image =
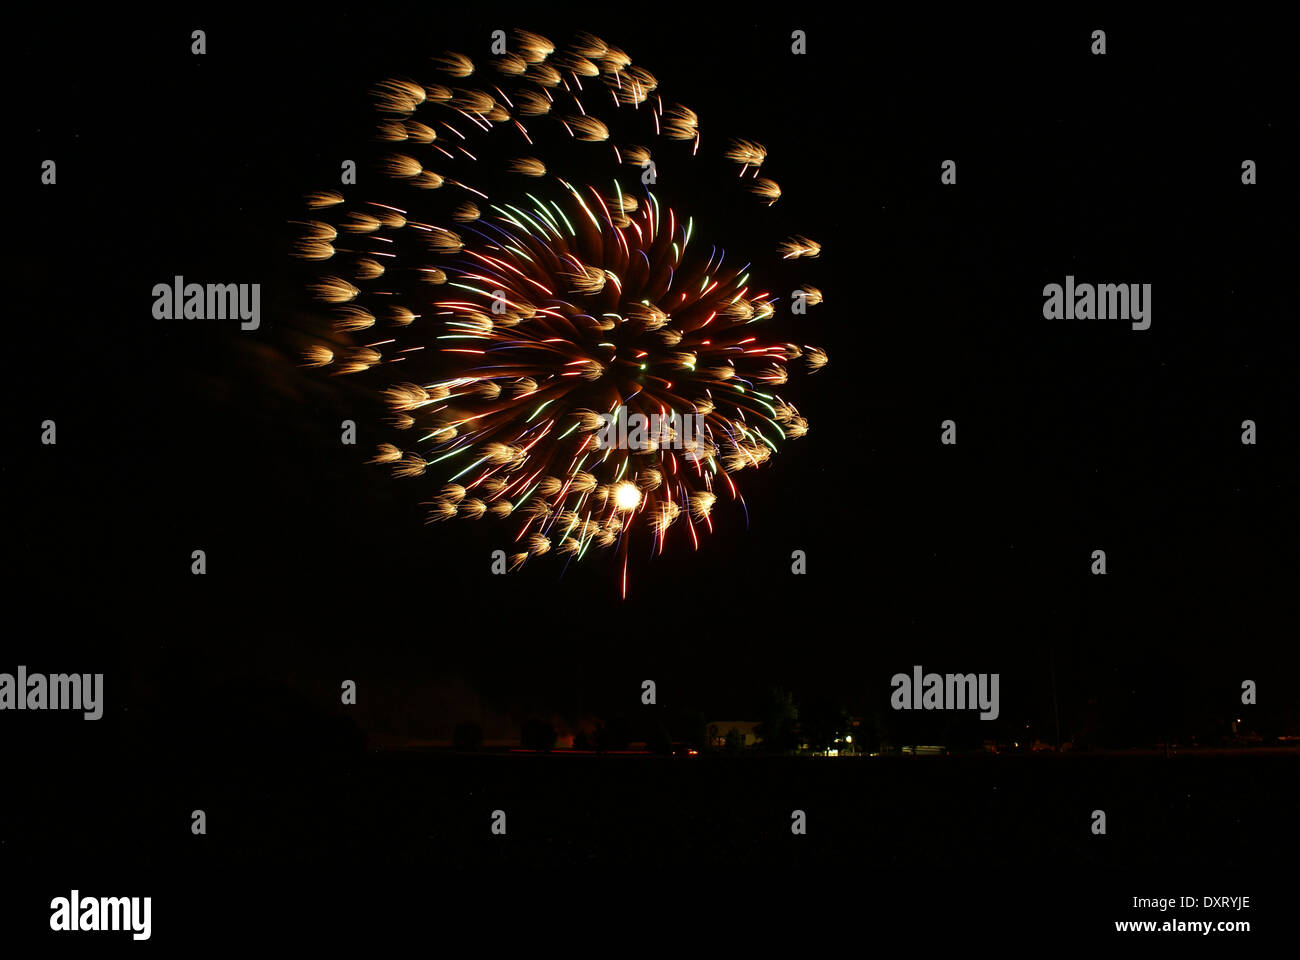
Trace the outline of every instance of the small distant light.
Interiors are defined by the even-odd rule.
[[[851,735],[849,735],[845,737],[845,742],[848,743],[852,744],[852,739]]]
[[[646,368],[646,363],[645,365],[644,363],[640,365],[640,369],[643,370],[647,369]]]

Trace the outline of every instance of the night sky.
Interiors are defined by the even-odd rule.
[[[1271,736],[1300,734],[1295,607],[1297,574],[1294,116],[1279,25],[1240,18],[1141,23],[1090,14],[889,18],[861,8],[811,16],[633,10],[586,15],[496,6],[254,14],[215,8],[73,20],[42,13],[12,39],[9,400],[4,424],[10,617],[0,669],[105,672],[105,720],[0,716],[1,740],[27,771],[0,833],[14,865],[39,863],[41,849],[73,849],[65,824],[81,817],[112,834],[113,813],[85,814],[70,793],[79,762],[126,777],[143,800],[117,794],[101,808],[127,817],[154,863],[176,856],[156,819],[174,815],[183,841],[195,799],[177,786],[310,753],[320,731],[445,738],[471,702],[514,727],[531,716],[563,724],[636,712],[641,681],[654,678],[664,707],[713,717],[753,718],[772,685],[868,717],[888,714],[889,676],[912,668],[1002,674],[1001,739],[1061,721],[1063,740],[1100,722],[1114,746],[1139,747],[1224,729],[1246,678],[1259,682],[1256,725]],[[338,165],[370,136],[372,84],[390,76],[432,77],[428,58],[446,48],[475,54],[493,30],[521,26],[562,42],[582,28],[620,46],[700,115],[705,137],[760,140],[786,193],[771,214],[824,244],[805,276],[827,295],[806,321],[832,362],[791,389],[812,430],[744,479],[748,512],[724,509],[697,553],[680,540],[656,559],[634,550],[629,598],[619,597],[619,568],[594,553],[577,566],[546,556],[503,578],[489,575],[490,550],[509,547],[510,524],[424,524],[423,495],[368,463],[381,408],[354,386],[297,366],[295,350],[323,314],[303,288],[310,272],[288,256],[304,193],[336,184]],[[261,283],[262,329],[244,333],[236,321],[153,319],[151,288],[180,274],[188,281]],[[1139,333],[1120,320],[1044,320],[1042,287],[1070,275],[1082,281],[1153,284],[1152,329]],[[743,246],[762,229],[760,209],[709,217],[710,242]],[[1285,808],[1282,786],[1259,793],[1257,845],[1276,837],[1267,819]],[[103,838],[86,855],[96,872],[131,855]],[[861,869],[850,845],[815,862]],[[357,419],[359,446],[338,444],[338,422]],[[338,705],[341,680],[358,681],[358,706]],[[251,842],[211,864],[255,863]],[[808,55],[789,54],[793,28],[809,32]],[[58,185],[40,185],[39,162],[57,160]],[[1089,55],[1089,34],[1107,30],[1107,56]],[[57,421],[57,446],[38,444],[44,419]],[[1092,550],[1106,550],[1108,575],[1089,574]],[[207,551],[208,575],[190,575],[194,548]],[[190,55],[194,28],[207,30],[208,54]],[[1259,184],[1241,185],[1242,160],[1257,161]],[[791,551],[807,551],[807,575],[790,574]],[[938,182],[945,159],[957,161],[957,186]],[[940,422],[952,418],[959,443],[940,445]],[[374,840],[362,829],[353,852],[363,864]],[[1258,424],[1258,444],[1240,443],[1243,419]]]

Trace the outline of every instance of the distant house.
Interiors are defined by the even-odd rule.
[[[943,756],[948,754],[947,748],[942,745],[906,745],[901,748],[901,752],[905,755],[926,756]]]
[[[761,739],[755,732],[760,723],[759,721],[712,721],[707,724],[708,743],[711,748],[720,749],[725,748],[728,734],[733,730],[739,735],[741,747],[749,747],[754,745]]]

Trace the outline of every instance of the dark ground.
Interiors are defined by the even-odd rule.
[[[161,943],[233,938],[250,929],[275,928],[291,908],[313,917],[314,933],[363,934],[381,924],[392,935],[416,918],[599,925],[628,918],[668,936],[681,925],[746,937],[827,913],[850,928],[910,929],[933,922],[978,924],[991,937],[1019,942],[1030,933],[1090,942],[1113,936],[1113,920],[1151,918],[1131,908],[1133,896],[1248,895],[1253,906],[1241,914],[1182,911],[1183,919],[1250,919],[1262,938],[1284,921],[1297,849],[1294,830],[1296,757],[1278,755],[1177,757],[1068,755],[839,758],[504,756],[403,753],[314,756],[286,743],[255,764],[228,760],[205,770],[188,764],[170,782],[142,792],[135,777],[146,759],[110,749],[69,758],[66,778],[12,782],[5,797],[27,814],[21,829],[2,838],[7,871],[28,879],[6,903],[18,916],[45,911],[49,895],[75,879],[83,891],[150,892]],[[208,836],[188,836],[188,810],[199,805],[208,813]],[[230,897],[240,924],[220,920],[207,896]],[[790,816],[796,808],[807,812],[808,835],[790,835]],[[507,836],[491,835],[489,820],[497,808],[507,812]],[[1091,811],[1107,811],[1107,835],[1090,834]]]

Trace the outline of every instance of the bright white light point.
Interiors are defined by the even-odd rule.
[[[618,510],[629,511],[634,510],[639,506],[641,499],[641,493],[635,485],[629,482],[622,482],[615,488],[615,503]]]

